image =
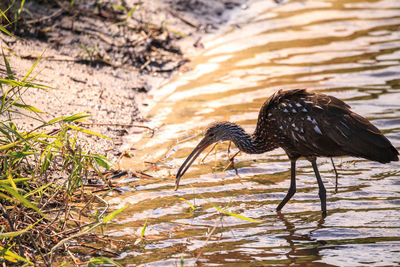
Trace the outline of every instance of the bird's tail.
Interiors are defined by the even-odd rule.
[[[399,153],[395,147],[391,143],[380,131],[367,120],[357,114],[353,113],[352,112],[351,117],[356,120],[348,120],[349,123],[351,121],[352,130],[354,138],[352,144],[348,148],[351,155],[368,159],[373,161],[377,161],[381,163],[388,163],[392,161],[399,161]]]

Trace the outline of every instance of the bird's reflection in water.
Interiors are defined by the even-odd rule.
[[[313,233],[318,230],[324,228],[325,218],[320,218],[317,223],[316,227],[313,227],[307,234],[302,234],[296,233],[298,230],[293,222],[285,215],[279,211],[277,211],[278,219],[283,222],[287,233],[277,236],[286,240],[290,249],[286,254],[285,252],[287,258],[290,262],[290,264],[297,264],[302,262],[301,258],[308,257],[308,261],[312,256],[314,262],[322,259],[322,256],[320,255],[320,251],[322,247],[326,242],[313,238]],[[304,231],[304,228],[300,229]]]

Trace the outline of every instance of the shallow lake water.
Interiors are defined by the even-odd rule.
[[[156,102],[149,112],[154,134],[131,135],[127,147],[131,148],[131,157],[123,160],[121,167],[143,172],[153,177],[127,177],[121,180],[123,193],[115,193],[106,200],[116,208],[129,205],[106,229],[106,234],[126,243],[117,261],[125,265],[166,266],[220,265],[251,266],[313,265],[318,266],[384,266],[400,264],[400,163],[383,164],[350,157],[334,158],[339,174],[338,189],[335,193],[335,176],[330,159],[318,158],[318,164],[327,192],[328,216],[322,220],[316,180],[309,161],[298,160],[297,193],[279,214],[274,210],[286,194],[290,180],[290,163],[282,149],[259,155],[240,154],[234,159],[237,172],[230,167],[226,171],[228,143],[220,143],[201,165],[198,159],[183,177],[178,191],[174,191],[174,174],[202,137],[202,131],[213,121],[226,120],[238,123],[250,132],[255,128],[258,112],[264,101],[278,89],[302,88],[333,95],[347,102],[353,110],[367,118],[383,132],[399,150],[400,143],[400,1],[388,0],[335,0],[285,1],[278,6],[272,1],[250,1],[249,6],[224,33],[205,41],[205,50],[191,62],[192,70],[177,77],[155,93]],[[233,213],[259,221],[253,222],[220,213],[213,205]],[[147,218],[145,241],[134,244]],[[231,148],[231,155],[236,152],[237,148]]]

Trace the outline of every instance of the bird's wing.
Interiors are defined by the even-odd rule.
[[[292,149],[293,152],[303,156],[324,155],[327,148],[330,150],[338,146],[325,134],[326,130],[324,126],[326,123],[324,116],[318,115],[325,113],[325,109],[327,105],[341,107],[348,110],[348,106],[338,99],[331,99],[323,97],[317,100],[317,94],[309,93],[304,90],[293,90],[285,94],[279,93],[280,99],[276,98],[270,103],[274,103],[273,108],[270,109],[269,113],[274,113],[270,116],[276,119],[277,126],[283,135],[276,137],[281,140],[281,144],[289,153]]]
[[[397,160],[398,152],[391,144],[387,138],[383,136],[379,130],[366,119],[350,110],[350,106],[335,97],[322,94],[311,93],[301,89],[286,91],[279,91],[272,96],[265,104],[266,105],[260,113],[260,117],[269,118],[275,121],[275,128],[279,129],[276,138],[287,152],[291,151],[295,154],[305,156],[330,156],[351,155],[381,162],[388,162],[392,160]]]
[[[346,154],[378,161],[385,162],[390,161],[391,155],[390,150],[394,149],[388,139],[371,123],[363,117],[351,111],[349,106],[342,101],[332,96],[318,95],[313,106],[313,112],[315,112],[315,120],[322,133],[318,140],[318,145],[327,145],[332,150],[329,152],[333,155],[338,154]]]

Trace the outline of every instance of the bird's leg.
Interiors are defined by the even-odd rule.
[[[316,162],[316,159],[313,159],[311,162],[316,176],[319,188],[319,195],[321,203],[322,216],[325,217],[326,217],[327,212],[326,211],[326,190],[324,186],[318,170]]]
[[[295,194],[296,190],[296,183],[295,170],[296,160],[291,160],[291,181],[289,189],[286,196],[278,206],[275,210],[280,211],[285,205],[292,197]]]
[[[228,158],[230,162],[229,163],[224,169],[223,171],[227,170],[231,165],[232,167],[235,171],[238,176],[238,172],[234,165],[234,158],[241,152],[239,149],[239,151],[235,153],[232,157]]]
[[[335,193],[338,193],[338,173],[332,157],[331,158],[331,162],[336,176],[335,183]]]
[[[230,159],[230,149],[232,141],[229,141],[227,152],[227,155],[229,161]]]
[[[234,163],[234,159],[240,152],[241,151],[236,152],[231,158],[230,155],[230,151],[231,143],[233,142],[229,141],[227,152],[228,160],[229,160],[229,164],[225,167],[223,171],[226,171],[231,165],[232,167],[235,171],[236,175],[239,176],[238,171],[235,167]]]

